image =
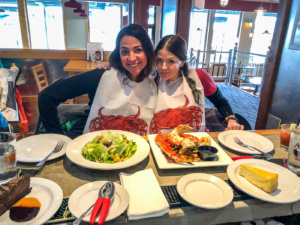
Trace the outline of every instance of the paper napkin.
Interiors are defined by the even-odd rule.
[[[128,191],[130,197],[129,206],[127,211],[128,219],[131,220],[136,220],[146,218],[161,216],[169,212],[169,205],[164,195],[156,178],[152,169],[148,169],[146,170],[140,171],[133,174],[120,173],[120,178],[122,186]]]

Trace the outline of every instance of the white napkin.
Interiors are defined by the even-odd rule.
[[[161,216],[169,212],[169,205],[164,195],[156,178],[152,169],[148,169],[146,170],[140,171],[133,174],[120,173],[120,177],[121,183],[128,192],[130,196],[129,206],[127,212],[129,220],[136,220],[146,218]]]

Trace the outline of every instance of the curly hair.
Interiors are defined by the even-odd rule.
[[[115,48],[110,55],[109,60],[109,62],[112,66],[121,71],[122,74],[124,74],[130,79],[131,75],[123,66],[121,62],[120,51],[120,43],[123,37],[126,36],[131,36],[137,39],[141,42],[143,49],[147,59],[147,64],[145,67],[138,76],[137,82],[141,82],[148,76],[152,73],[154,66],[155,57],[154,55],[153,46],[148,34],[144,28],[139,25],[135,24],[131,24],[121,29],[117,36],[116,40],[116,44]]]

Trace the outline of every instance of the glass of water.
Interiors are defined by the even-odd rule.
[[[16,159],[16,149],[15,151],[16,136],[15,134],[7,132],[0,132],[0,183],[4,183],[17,176]]]

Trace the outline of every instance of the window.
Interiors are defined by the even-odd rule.
[[[17,0],[11,0],[7,1],[4,0],[0,1],[0,8],[6,11],[1,13],[0,14],[0,29],[1,33],[0,38],[0,48],[23,48],[22,38],[21,33],[19,21],[18,7]]]
[[[63,24],[63,18],[61,0],[27,0],[27,9],[29,25],[31,45],[31,49],[65,49],[64,31]]]
[[[261,16],[257,16],[256,18],[253,37],[252,36],[251,52],[253,53],[266,55],[269,50],[269,47],[271,44],[272,39],[276,21],[276,18],[277,14],[269,13],[265,13]],[[264,63],[265,58],[263,57],[257,56],[253,56],[252,61],[250,62],[257,63]]]
[[[189,42],[189,49],[194,48],[192,49],[204,51],[205,47],[206,26],[207,24],[207,10],[193,10],[191,13],[190,18],[189,39],[188,44]]]
[[[89,36],[90,34],[89,41],[92,42],[102,42],[104,47],[105,51],[112,51],[114,48],[117,35],[121,28],[129,23],[128,4],[103,3],[95,2],[89,2]]]
[[[155,40],[156,18],[156,7],[154,6],[149,6],[149,11],[148,9],[149,14],[148,23],[148,34],[151,39],[153,44],[155,44]]]
[[[234,48],[235,44],[237,41],[237,37],[239,24],[240,12],[230,11],[216,11],[215,16],[215,18],[213,26],[213,35],[211,47],[211,50],[220,51],[226,52]],[[220,62],[227,62],[228,58],[228,54],[222,54]],[[211,61],[214,61],[214,57],[216,57],[216,61],[219,61],[220,57],[220,53],[218,53],[214,55],[211,55]]]

